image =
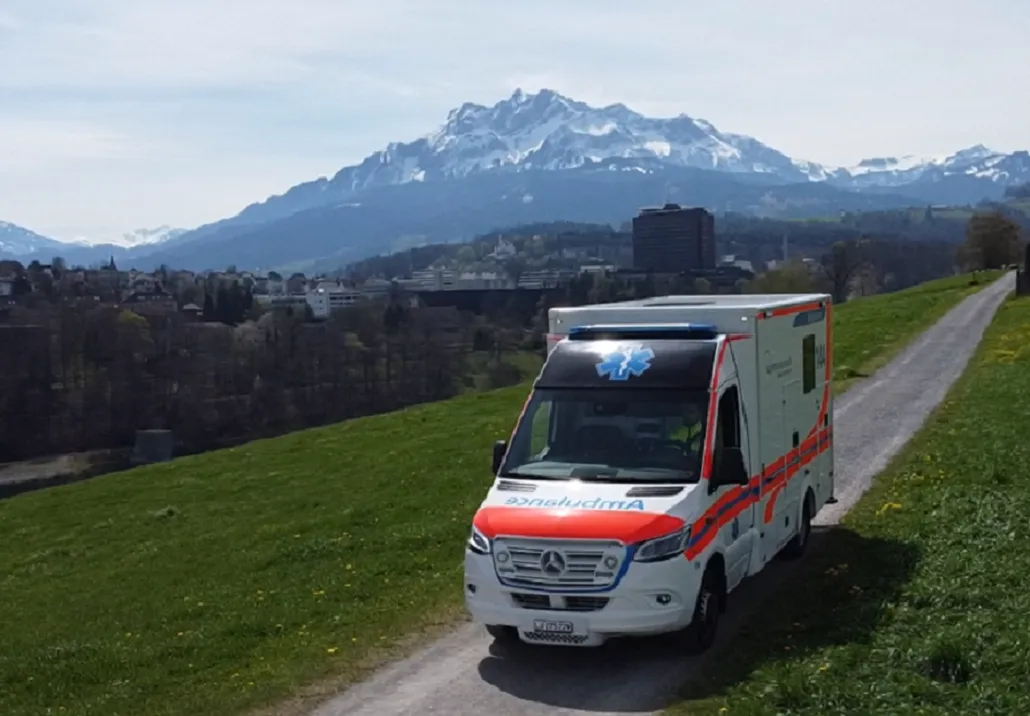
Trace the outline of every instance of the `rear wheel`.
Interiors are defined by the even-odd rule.
[[[806,493],[802,511],[801,521],[797,532],[791,541],[785,547],[783,551],[783,556],[788,559],[798,559],[806,552],[811,534],[811,523],[813,516],[813,509],[814,499],[810,490]]]

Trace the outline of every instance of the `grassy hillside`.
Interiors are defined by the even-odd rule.
[[[1030,570],[1030,445],[1025,436],[1030,403],[1030,298],[1012,299],[1002,307],[966,373],[925,428],[898,457],[808,564],[802,566],[803,591],[784,593],[767,606],[759,624],[737,638],[714,680],[696,686],[672,713],[751,716],[849,714],[1030,714],[1030,691],[1026,689],[1030,649],[1030,598],[1025,579]]]
[[[428,633],[453,622],[461,612],[460,563],[470,518],[488,486],[491,441],[506,437],[526,395],[526,385],[321,428],[21,496],[0,503],[0,713],[11,716],[47,713],[131,716],[232,714],[273,701],[327,678],[342,684],[411,643],[409,636]],[[836,314],[836,360],[850,372],[866,371],[978,286],[963,276],[842,307]]]
[[[867,376],[884,365],[913,338],[935,322],[963,298],[981,289],[984,284],[998,279],[1004,271],[981,272],[976,276],[965,275],[929,282],[901,292],[868,297],[844,304],[834,310],[835,351],[834,356],[835,388],[838,393],[846,389],[856,379]]]

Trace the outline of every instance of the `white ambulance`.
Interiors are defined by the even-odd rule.
[[[466,549],[464,589],[467,609],[497,639],[561,645],[598,646],[610,637],[670,633],[698,652],[712,644],[728,594],[780,553],[796,558],[806,549],[813,516],[834,497],[831,300],[828,294],[796,295],[677,296],[549,310],[548,357],[510,439],[494,445],[495,481],[476,515]]]

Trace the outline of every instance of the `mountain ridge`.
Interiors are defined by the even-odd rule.
[[[245,207],[240,213],[208,227],[258,223],[281,219],[297,212],[347,201],[364,190],[382,186],[453,179],[490,171],[561,170],[588,166],[588,158],[600,164],[617,157],[635,164],[626,170],[645,172],[667,165],[726,171],[742,179],[759,177],[772,183],[826,183],[845,190],[891,191],[910,196],[914,203],[942,200],[974,203],[984,198],[999,198],[1005,187],[1030,180],[1030,154],[1024,150],[1006,154],[977,145],[940,158],[886,157],[865,159],[852,167],[836,167],[804,159],[794,159],[748,135],[719,131],[711,122],[684,114],[669,118],[649,118],[620,103],[596,108],[546,88],[533,95],[516,88],[510,97],[489,107],[469,101],[450,111],[444,124],[428,134],[406,142],[394,142],[328,177],[319,177]],[[622,147],[614,146],[619,138],[627,138]],[[927,186],[911,187],[925,178]]]
[[[302,260],[333,256],[359,258],[422,240],[463,240],[514,221],[597,220],[616,210],[624,221],[642,206],[664,200],[773,217],[803,218],[850,210],[868,210],[935,203],[974,204],[984,199],[999,199],[1007,186],[1030,182],[1030,152],[1003,154],[978,144],[944,157],[926,159],[910,156],[868,158],[851,167],[837,167],[792,157],[748,135],[720,131],[712,122],[685,114],[664,118],[649,118],[620,103],[598,108],[546,88],[532,95],[520,89],[491,106],[467,102],[448,112],[445,122],[430,133],[406,142],[394,142],[330,176],[304,182],[246,207],[234,216],[169,237],[163,243],[130,248],[127,253],[142,264],[165,263],[206,269],[224,262],[268,267],[287,258]]]

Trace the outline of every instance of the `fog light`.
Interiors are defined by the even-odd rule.
[[[496,555],[496,561],[502,564],[507,563],[510,557],[510,555],[506,552],[498,552]]]
[[[672,600],[672,596],[668,594],[659,594],[655,597],[657,604],[664,606],[669,604]]]

